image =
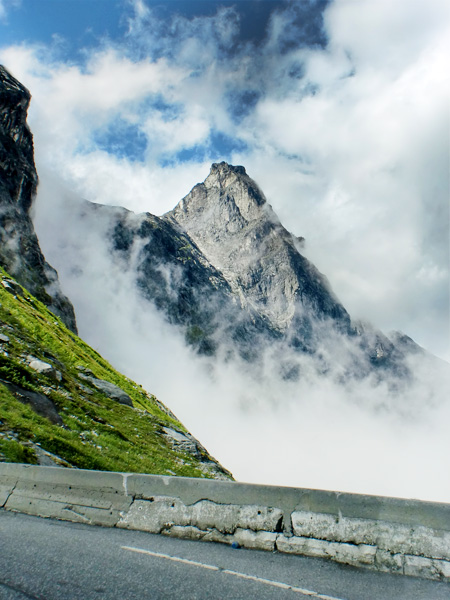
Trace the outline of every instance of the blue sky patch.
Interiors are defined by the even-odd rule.
[[[116,120],[105,129],[97,130],[93,135],[93,140],[99,149],[114,155],[120,158],[127,158],[132,161],[144,161],[145,153],[148,144],[147,137],[140,131],[138,126],[129,123],[121,119]]]
[[[124,4],[122,0],[23,0],[16,9],[13,5],[9,11],[6,20],[0,23],[1,46],[23,42],[52,46],[59,56],[77,63],[84,63],[86,56],[86,49],[98,46],[100,41],[105,38],[116,39],[124,34],[125,23],[122,18]]]
[[[256,106],[262,94],[256,90],[249,89],[247,90],[232,92],[229,95],[229,110],[235,122],[238,122],[250,114]]]
[[[188,162],[198,162],[209,161],[211,162],[230,161],[233,153],[243,152],[247,149],[247,145],[244,141],[234,137],[229,136],[219,131],[213,131],[210,135],[207,141],[203,144],[198,144],[191,147],[185,148],[171,155],[166,155],[160,159],[160,163],[163,167],[179,163]]]

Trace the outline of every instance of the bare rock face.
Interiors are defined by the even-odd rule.
[[[272,339],[275,334],[262,316],[249,307],[244,312],[232,288],[220,270],[207,259],[190,236],[173,220],[157,217],[149,213],[136,214],[119,207],[104,206],[84,201],[78,208],[77,217],[84,230],[101,231],[96,243],[104,244],[106,239],[109,247],[108,253],[116,264],[120,264],[122,269],[133,274],[138,294],[151,303],[162,313],[168,322],[182,329],[187,343],[196,349],[201,355],[212,356],[218,352],[237,353],[249,360],[255,353],[256,340],[262,335]]]
[[[111,399],[130,407],[133,407],[133,403],[131,397],[118,386],[108,381],[97,378],[92,372],[82,367],[80,367],[79,377]]]
[[[21,403],[30,405],[33,410],[39,415],[48,419],[54,424],[59,425],[63,425],[63,421],[53,401],[48,397],[40,393],[28,390],[20,387],[12,383],[7,382],[3,382],[6,386]]]
[[[256,184],[247,174],[243,166],[233,166],[223,163],[212,165],[211,171],[204,183],[198,185],[165,217],[179,224],[197,245],[210,263],[220,270],[233,292],[239,299],[243,308],[250,307],[277,332],[297,335],[300,327],[304,344],[307,340],[312,321],[305,319],[305,307],[311,316],[320,320],[331,317],[344,331],[350,328],[349,315],[333,294],[326,280],[319,272],[298,250],[298,240],[284,228]]]
[[[166,320],[183,331],[187,343],[195,348],[200,355],[217,356],[230,360],[238,357],[263,367],[268,355],[283,379],[296,380],[315,372],[344,383],[350,379],[368,377],[381,381],[388,375],[396,382],[404,382],[413,376],[407,357],[421,351],[412,340],[406,345],[398,335],[390,338],[367,324],[352,322],[348,313],[333,293],[326,279],[302,254],[302,243],[284,228],[256,184],[247,174],[244,167],[221,163],[212,165],[211,172],[204,182],[199,184],[171,211],[159,218],[149,213],[137,214],[122,208],[83,202],[77,212],[84,231],[99,230],[98,244],[108,244],[108,254],[114,263],[133,275],[137,293],[159,310]]]
[[[219,272],[231,291],[231,296],[240,307],[240,323],[259,323],[258,334],[251,339],[251,343],[261,349],[268,347],[267,340],[277,358],[282,376],[289,379],[298,379],[303,368],[301,355],[311,357],[316,371],[326,374],[333,371],[336,378],[344,381],[350,377],[364,377],[375,373],[381,379],[387,371],[400,379],[406,379],[411,373],[404,359],[412,350],[391,340],[365,323],[352,323],[349,315],[332,291],[326,279],[302,253],[303,240],[294,236],[284,228],[257,185],[247,174],[244,167],[222,163],[212,165],[210,173],[204,182],[196,185],[188,195],[171,211],[164,215],[163,219],[179,227],[204,256],[205,260]],[[416,353],[418,347],[412,342]]]
[[[31,96],[27,89],[15,79],[0,64],[0,264],[24,286],[65,322],[72,331],[76,332],[76,324],[74,311],[70,302],[61,291],[56,271],[47,263],[41,251],[29,213],[37,189],[38,179],[34,163],[33,138],[26,122],[27,112]]]

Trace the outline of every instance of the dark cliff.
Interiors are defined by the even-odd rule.
[[[37,190],[38,178],[34,162],[33,139],[26,121],[31,95],[28,90],[11,75],[4,67],[0,66],[0,264],[50,309],[54,314],[58,315],[71,330],[76,332],[75,314],[71,303],[61,291],[56,271],[46,262],[39,245],[30,216],[30,210]]]

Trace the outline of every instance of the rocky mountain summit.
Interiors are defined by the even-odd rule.
[[[332,318],[344,330],[348,330],[350,325],[349,315],[333,294],[325,278],[299,251],[299,241],[284,228],[256,184],[247,174],[243,166],[233,166],[223,163],[212,165],[210,174],[202,184],[198,184],[165,218],[176,223],[188,234],[205,256],[223,275],[242,308],[248,308],[261,317],[273,331],[295,338],[295,343],[306,349],[311,340],[311,317],[319,319]],[[307,307],[308,317],[300,307]]]
[[[302,242],[283,227],[263,193],[242,167],[223,163],[213,164],[205,181],[196,185],[173,210],[160,217],[148,213],[136,214],[123,208],[100,205],[84,201],[72,207],[69,220],[77,221],[86,235],[93,235],[92,247],[105,246],[112,268],[129,273],[139,297],[154,306],[166,320],[184,333],[185,340],[200,354],[227,360],[243,360],[263,372],[268,359],[279,377],[292,381],[324,375],[339,383],[370,378],[376,382],[387,381],[393,389],[415,378],[410,358],[427,354],[407,336],[396,332],[388,336],[365,323],[354,322],[332,291],[327,280],[302,253]],[[76,259],[76,243],[65,256],[73,273],[83,272],[84,258]],[[62,243],[67,248],[67,234]]]
[[[422,351],[408,336],[393,332],[391,339],[368,324],[352,322],[348,313],[333,293],[327,280],[302,253],[304,238],[297,238],[285,229],[257,185],[248,175],[243,166],[233,166],[223,162],[212,165],[210,173],[204,182],[196,185],[188,195],[171,211],[164,215],[163,219],[178,225],[199,249],[207,261],[217,269],[229,286],[235,301],[251,321],[259,319],[267,338],[272,336],[272,344],[276,349],[281,367],[288,377],[297,377],[301,371],[298,355],[314,356],[316,369],[323,374],[335,369],[337,377],[344,379],[350,376],[363,377],[376,369],[406,376],[409,370],[404,360],[407,354]]]
[[[72,331],[77,331],[74,310],[70,302],[61,290],[56,271],[46,261],[41,251],[30,215],[30,211],[36,192],[38,181],[34,160],[32,135],[26,123],[27,113],[31,96],[28,90],[0,65],[0,264],[23,285],[65,322]]]
[[[247,175],[244,168],[221,163],[213,165],[205,182],[197,185],[173,210],[159,218],[149,213],[135,214],[125,209],[83,202],[77,211],[84,231],[96,229],[107,242],[112,256],[128,271],[135,273],[135,281],[140,295],[158,308],[169,322],[182,328],[187,342],[204,355],[221,354],[229,358],[235,355],[254,362],[265,347],[288,343],[288,347],[307,352],[314,351],[314,322],[332,321],[336,330],[351,333],[350,317],[333,294],[326,280],[298,250],[299,241],[283,227],[254,181]]]

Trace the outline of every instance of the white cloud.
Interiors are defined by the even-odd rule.
[[[29,119],[35,135],[38,164],[48,165],[64,175],[72,187],[90,199],[158,213],[171,209],[178,199],[207,174],[208,152],[189,167],[176,160],[176,153],[191,145],[205,143],[213,129],[245,139],[249,151],[232,153],[229,159],[242,162],[263,188],[285,225],[307,239],[307,252],[330,279],[339,297],[354,316],[365,316],[384,329],[401,328],[431,350],[450,358],[448,339],[448,91],[447,64],[449,31],[448,2],[437,0],[427,3],[361,1],[357,3],[344,0],[330,4],[325,13],[327,48],[281,48],[284,37],[295,38],[291,9],[273,16],[266,43],[256,50],[250,45],[235,49],[238,19],[233,9],[220,10],[215,16],[190,19],[177,17],[169,24],[159,21],[143,2],[135,2],[135,16],[129,27],[127,47],[140,49],[141,58],[125,56],[125,46],[113,42],[91,52],[84,67],[57,62],[49,49],[24,46],[2,49],[1,60],[34,92]],[[149,142],[140,162],[113,155],[98,147],[93,131],[111,126],[118,117],[134,126]],[[237,122],[229,111],[231,98],[248,89],[261,96],[245,118]],[[170,167],[162,168],[158,159],[174,154]],[[299,66],[302,78],[288,75]],[[161,100],[158,108],[148,100]]]
[[[450,359],[448,313],[448,90],[447,65],[449,30],[447,1],[334,1],[325,12],[327,47],[285,46],[283,39],[297,39],[290,11],[273,16],[266,41],[259,47],[235,45],[238,20],[234,11],[225,8],[212,17],[188,20],[178,17],[168,24],[158,21],[142,0],[135,0],[126,43],[110,42],[88,53],[84,66],[58,61],[48,48],[25,45],[0,49],[0,59],[34,94],[29,119],[35,138],[36,158],[41,180],[39,230],[49,261],[60,267],[63,283],[76,305],[81,333],[112,360],[170,406],[212,452],[243,479],[424,497],[448,500],[450,492],[440,476],[442,464],[436,457],[450,456],[444,423],[448,422],[448,407],[442,405],[421,422],[406,426],[398,416],[377,416],[346,404],[336,388],[303,388],[304,401],[284,386],[285,409],[266,409],[280,394],[280,390],[264,389],[228,366],[211,381],[176,335],[126,293],[132,284],[115,264],[112,279],[104,278],[109,264],[87,232],[74,228],[75,241],[86,244],[80,255],[89,267],[84,280],[74,278],[54,230],[70,217],[63,211],[67,188],[90,200],[162,215],[208,173],[208,154],[184,164],[176,156],[190,144],[203,144],[214,129],[245,140],[248,150],[231,152],[229,160],[247,167],[288,229],[307,238],[306,252],[330,280],[335,291],[353,316],[367,318],[383,329],[401,329],[429,349]],[[116,155],[99,146],[95,131],[112,129],[120,119],[131,125],[148,141],[139,161]],[[266,400],[265,411],[243,418],[236,406],[229,410],[230,398],[239,404],[250,405],[259,394]],[[254,94],[254,102],[240,107],[232,99],[249,90]],[[240,458],[248,447],[261,458],[245,465]],[[173,154],[166,167],[159,158]],[[170,376],[176,362],[179,378]],[[332,413],[335,426],[323,417]],[[288,458],[296,456],[295,468]]]
[[[419,59],[424,49],[435,43],[436,37],[445,38],[449,26],[450,12],[448,3],[444,0],[431,0],[425,4],[421,2],[411,2],[407,0],[397,0],[394,4],[388,0],[363,0],[357,3],[352,0],[339,0],[330,4],[325,14],[325,24],[331,39],[331,44],[348,52],[357,65],[361,65],[375,72],[388,73],[395,77]]]
[[[86,155],[81,155],[65,168],[65,176],[75,183],[73,187],[81,197],[104,204],[124,206],[135,212],[150,212],[159,215],[171,209],[186,193],[186,187],[193,187],[199,180],[203,179],[205,171],[209,168],[209,164],[182,164],[164,168],[158,167],[151,168],[145,163],[133,163],[125,159],[118,158],[97,150]],[[44,157],[38,151],[36,163],[41,174],[47,165]],[[91,176],[95,171],[95,177]]]
[[[424,386],[408,392],[405,398],[393,397],[384,385],[378,386],[370,381],[354,382],[345,388],[338,386],[329,378],[316,379],[313,361],[304,360],[302,366],[306,377],[300,382],[281,381],[274,371],[273,347],[267,348],[267,359],[260,371],[245,364],[227,362],[215,367],[206,359],[195,358],[179,331],[163,321],[157,312],[134,293],[134,271],[112,255],[104,238],[111,224],[107,215],[100,213],[94,218],[83,219],[83,206],[55,175],[44,172],[35,221],[46,256],[58,269],[63,286],[75,305],[81,335],[115,365],[165,402],[191,431],[241,481],[288,485],[448,501],[450,494],[449,482],[439,474],[448,470],[449,440],[446,429],[449,407],[448,400],[438,404],[428,397],[427,380],[437,378],[422,361],[411,366]],[[343,357],[342,350],[329,345],[322,350]],[[68,222],[72,225],[65,231],[60,224]]]

